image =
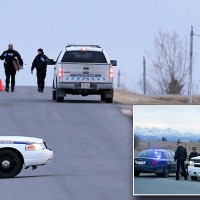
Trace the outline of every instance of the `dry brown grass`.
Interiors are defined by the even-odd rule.
[[[174,95],[153,96],[147,95],[138,94],[124,90],[120,89],[115,89],[114,92],[114,102],[125,105],[189,105],[188,96]],[[127,108],[123,108],[121,112],[129,116],[133,116],[133,113],[131,107]],[[194,96],[192,100],[193,100],[192,104],[200,104],[200,96]]]
[[[160,95],[154,96],[138,94],[123,90],[119,89],[115,89],[114,94],[114,101],[118,103],[136,105],[142,105],[153,104],[157,104],[176,105],[180,104],[184,105],[184,104],[188,105],[188,96],[176,95]],[[193,103],[191,104],[200,104],[200,96],[194,96],[193,99]]]

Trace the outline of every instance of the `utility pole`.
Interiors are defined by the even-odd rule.
[[[120,83],[120,79],[121,73],[119,69],[118,73],[118,77],[117,86],[118,90],[121,86]]]
[[[146,61],[144,56],[143,58],[143,89],[145,95],[146,93]]]
[[[192,63],[193,59],[192,61],[193,57],[193,34],[194,36],[193,30],[193,26],[191,26],[190,41],[190,58],[189,73],[189,103],[192,103],[192,64],[193,62]]]

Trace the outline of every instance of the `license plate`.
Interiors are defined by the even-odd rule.
[[[142,165],[146,163],[146,161],[136,161],[136,164]]]
[[[90,83],[81,83],[81,88],[88,89],[90,88]]]

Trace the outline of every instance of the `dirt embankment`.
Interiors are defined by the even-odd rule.
[[[188,96],[176,95],[157,95],[153,96],[147,95],[138,94],[124,90],[120,89],[115,89],[114,92],[114,102],[124,105],[129,105],[129,106],[122,108],[122,112],[127,115],[132,116],[133,114],[131,107],[131,105],[189,105],[189,100]],[[200,104],[200,96],[193,96],[192,100],[192,104],[197,105],[195,104]]]

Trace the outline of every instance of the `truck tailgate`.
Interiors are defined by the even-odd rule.
[[[104,83],[112,82],[112,80],[110,77],[110,64],[96,64],[90,63],[92,64],[84,63],[74,63],[76,64],[68,63],[62,63],[63,71],[63,76],[61,81],[64,82],[106,82]]]

